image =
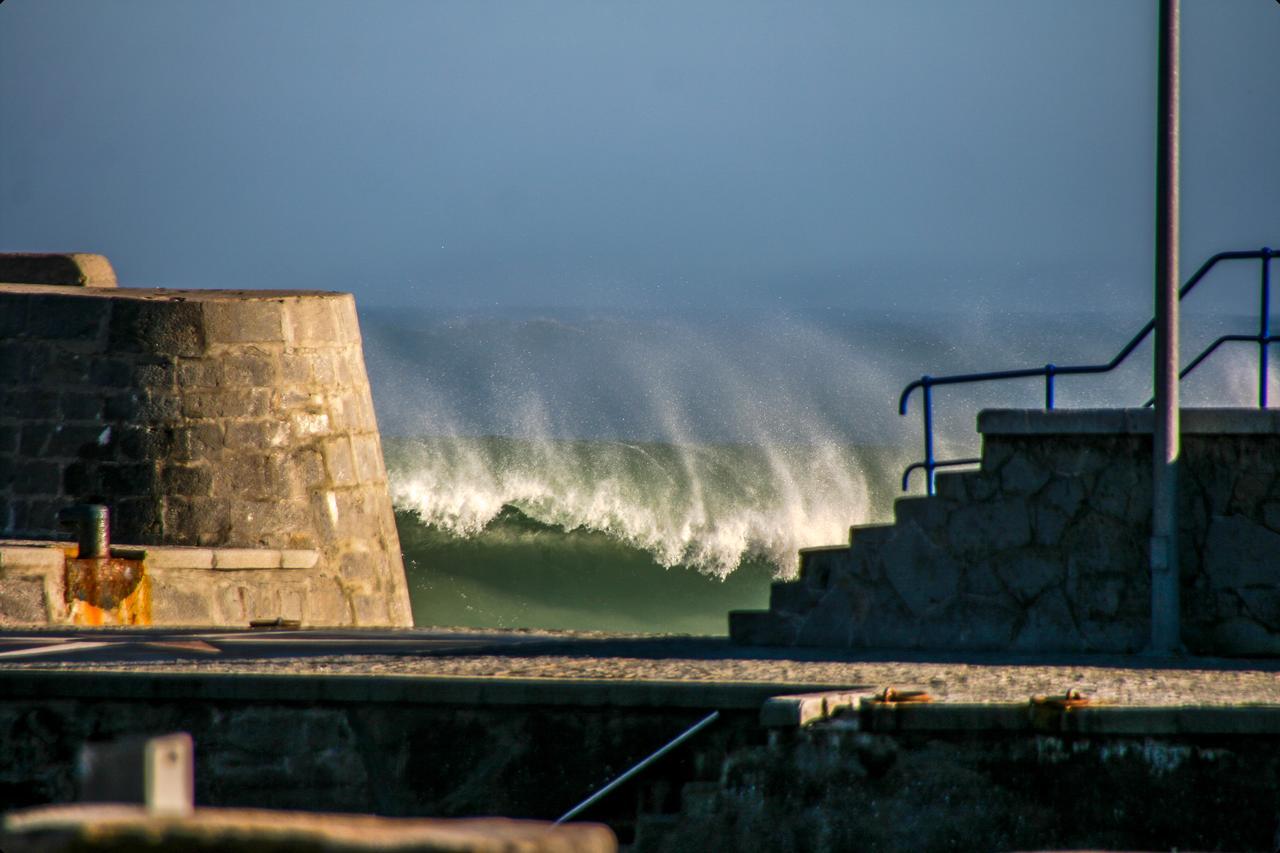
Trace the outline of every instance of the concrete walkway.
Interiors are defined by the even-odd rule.
[[[819,649],[743,648],[717,637],[633,636],[581,633],[414,629],[410,630],[276,631],[129,630],[0,632],[0,679],[10,683],[21,672],[173,674],[218,676],[333,676],[376,676],[380,683],[423,680],[474,683],[478,680],[534,682],[566,680],[625,683],[643,691],[646,684],[682,685],[684,690],[742,685],[753,702],[762,693],[826,689],[879,690],[885,687],[925,690],[942,703],[1024,702],[1034,694],[1060,694],[1075,688],[1097,701],[1124,706],[1280,706],[1280,660],[1058,656],[874,654]]]

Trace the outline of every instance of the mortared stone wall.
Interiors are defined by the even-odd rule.
[[[293,605],[286,606],[272,582],[231,575],[208,592],[231,604],[219,610],[228,622],[281,616],[319,625],[412,625],[409,601],[353,299],[350,294],[294,291],[175,290],[0,284],[0,538],[52,538],[60,533],[55,513],[69,504],[100,501],[112,509],[112,539],[135,544],[314,550],[321,555],[300,588],[298,570],[289,571]]]

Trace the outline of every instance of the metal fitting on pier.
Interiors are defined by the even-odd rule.
[[[79,558],[110,557],[110,538],[109,534],[110,514],[108,507],[101,504],[79,504],[59,510],[58,519],[61,525],[73,528],[76,533]]]

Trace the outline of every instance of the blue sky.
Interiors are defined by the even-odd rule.
[[[806,308],[1060,311],[1077,308],[1145,313],[1150,305],[1154,155],[1155,0],[896,0],[790,3],[743,0],[330,2],[226,2],[10,0],[0,5],[0,250],[82,250],[108,253],[124,283],[138,286],[307,287],[353,291],[364,305],[409,304],[430,310]],[[1216,250],[1280,243],[1280,5],[1270,0],[1183,0],[1183,271]]]

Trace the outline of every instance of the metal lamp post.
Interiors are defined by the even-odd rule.
[[[1159,68],[1158,91],[1156,253],[1155,273],[1156,331],[1154,362],[1153,507],[1150,552],[1151,588],[1151,654],[1171,654],[1180,650],[1180,580],[1178,564],[1177,472],[1180,449],[1179,397],[1179,28],[1179,0],[1159,0]]]

